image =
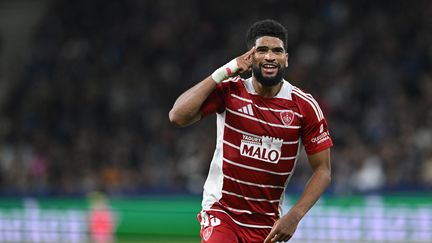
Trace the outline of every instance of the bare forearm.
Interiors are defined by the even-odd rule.
[[[208,77],[191,88],[178,97],[169,113],[169,118],[172,123],[178,126],[186,126],[191,124],[195,122],[200,119],[200,109],[202,105],[211,92],[215,89],[216,85],[215,81],[209,76]]]
[[[212,73],[212,75],[206,78],[182,94],[176,101],[169,113],[169,119],[174,125],[182,127],[189,125],[197,121],[201,118],[200,109],[207,98],[215,88],[217,84],[228,78],[248,70],[251,68],[251,59],[255,49],[254,47],[242,55],[232,60]]]
[[[296,229],[298,224],[307,212],[315,203],[324,191],[330,182],[330,168],[324,165],[323,168],[315,169],[313,174],[311,178],[307,184],[303,193],[298,201],[290,210],[290,211],[275,223],[271,231],[263,243],[272,243],[280,241],[286,241],[290,239],[293,235]]]
[[[309,211],[324,192],[328,185],[330,184],[331,180],[330,170],[326,169],[317,169],[313,174],[307,184],[304,190],[297,203],[291,208],[290,212],[298,217],[299,220]]]

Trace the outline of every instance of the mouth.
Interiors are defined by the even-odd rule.
[[[270,75],[277,73],[279,66],[279,65],[271,63],[266,63],[266,64],[261,65],[263,74]]]

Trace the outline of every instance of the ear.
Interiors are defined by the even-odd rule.
[[[285,67],[288,67],[288,63],[289,55],[288,53],[284,54],[286,55]]]

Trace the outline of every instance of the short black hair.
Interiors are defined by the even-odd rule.
[[[257,39],[264,36],[269,36],[278,38],[283,41],[284,45],[284,48],[287,49],[287,44],[288,34],[286,29],[283,25],[276,21],[271,19],[266,19],[254,23],[248,30],[246,36],[246,45],[248,49],[252,48],[254,46]]]

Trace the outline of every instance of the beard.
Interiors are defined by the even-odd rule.
[[[281,82],[282,82],[283,76],[285,69],[285,68],[280,65],[278,65],[278,71],[276,75],[272,77],[266,77],[262,74],[260,65],[256,66],[257,65],[252,65],[252,71],[253,75],[259,83],[260,83],[264,86],[268,87],[273,86]]]

